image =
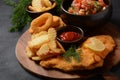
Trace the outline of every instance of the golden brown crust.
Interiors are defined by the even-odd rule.
[[[43,60],[47,58],[51,58],[52,57],[57,56],[64,53],[65,51],[63,47],[61,46],[63,45],[59,45],[61,44],[57,42],[56,37],[57,33],[55,29],[56,28],[49,28],[48,31],[42,31],[38,33],[34,34],[36,33],[32,34],[32,35],[31,39],[28,43],[26,50],[27,53],[29,58],[31,58],[33,60],[39,60],[37,61]]]
[[[49,10],[56,6],[56,5],[55,1],[53,4],[50,0],[32,0],[31,5],[28,6],[29,10],[33,11],[34,12],[41,12]]]
[[[48,29],[48,27],[49,29],[52,24],[53,20],[53,19],[52,15],[49,13],[45,13],[43,14],[32,21],[30,27],[29,31],[31,34],[40,32],[41,31],[47,31]]]
[[[60,28],[61,27],[65,26],[65,24],[60,17],[56,16],[53,16],[53,15],[49,13],[45,13],[36,18],[31,22],[30,27],[28,31],[30,32],[28,33],[34,34],[38,33],[42,31],[46,31],[51,27],[56,29],[56,30]]]
[[[63,57],[59,56],[57,58],[53,58],[41,61],[40,64],[42,66],[46,68],[56,68],[66,71],[81,70],[87,70],[94,69],[98,67],[102,67],[104,62],[105,57],[114,49],[115,45],[115,43],[111,36],[107,35],[101,35],[97,36],[92,36],[100,40],[104,43],[105,47],[106,47],[104,51],[100,52],[96,52],[89,49],[83,46],[85,45],[82,45],[81,50],[82,48],[82,52],[79,56],[81,57],[81,61],[79,62],[74,61],[76,60],[72,60],[71,62],[67,62]],[[89,38],[82,44],[89,43],[89,41],[90,43]]]

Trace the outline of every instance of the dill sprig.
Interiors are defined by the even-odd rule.
[[[63,0],[56,0],[57,2],[57,8],[56,12],[57,10],[56,15],[58,15],[59,17],[60,13],[60,9],[62,1]]]
[[[4,1],[7,5],[15,7],[16,6],[16,2],[11,0],[4,0]]]
[[[4,0],[6,3],[7,4],[14,6],[14,11],[12,17],[11,15],[11,20],[13,25],[10,29],[10,33],[11,32],[19,31],[23,29],[25,25],[31,21],[31,19],[26,11],[26,8],[29,3],[30,5],[31,0],[19,0],[19,2],[15,4],[15,2],[10,0]]]
[[[82,53],[82,51],[80,50],[76,50],[76,47],[72,45],[63,55],[63,56],[67,61],[71,62],[71,58],[74,58],[78,63],[80,60],[80,53]]]

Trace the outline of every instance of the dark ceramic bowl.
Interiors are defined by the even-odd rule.
[[[84,36],[84,31],[79,27],[71,25],[66,25],[68,26],[61,27],[61,28],[57,30],[57,39],[64,47],[66,49],[72,45],[77,45],[75,46],[80,45],[80,43],[81,43]],[[70,31],[75,32],[79,34],[80,36],[81,37],[76,40],[70,41],[65,41],[61,40],[60,35],[64,32],[69,32]]]
[[[94,28],[99,26],[103,26],[104,24],[110,20],[112,12],[112,5],[110,0],[105,0],[105,3],[108,4],[108,7],[104,10],[95,14],[83,16],[79,15],[77,15],[70,13],[67,11],[69,7],[70,7],[73,0],[63,0],[62,4],[61,5],[61,15],[60,15],[62,19],[66,24],[70,25],[81,26],[83,30],[84,29],[89,29],[94,27]]]
[[[56,12],[57,4],[56,0],[49,0],[53,3],[51,4],[55,3],[55,6],[52,8],[48,10],[40,12],[34,12],[29,9],[27,5],[27,7],[26,10],[31,18],[33,19],[37,17],[46,12],[53,14],[57,13]],[[29,5],[31,5],[30,3]]]

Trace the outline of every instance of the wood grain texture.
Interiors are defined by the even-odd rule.
[[[61,70],[51,69],[47,70],[43,68],[39,65],[35,63],[35,62],[31,60],[27,57],[25,49],[26,49],[27,41],[29,41],[31,37],[31,36],[27,30],[19,39],[16,46],[16,56],[19,62],[24,68],[33,73],[41,76],[52,78],[63,79],[67,79],[82,78],[86,78],[94,75],[99,73],[101,74],[106,71],[108,70],[109,71],[113,66],[117,65],[117,64],[120,60],[120,32],[118,28],[114,25],[109,23],[110,24],[105,25],[104,27],[98,28],[89,33],[90,34],[85,36],[85,37],[97,35],[111,35],[115,41],[117,45],[114,50],[114,51],[109,54],[105,60],[104,66],[102,68],[90,71],[77,71],[68,73],[60,71]]]

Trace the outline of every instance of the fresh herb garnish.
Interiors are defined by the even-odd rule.
[[[56,15],[60,16],[60,8],[62,1],[63,0],[56,0],[57,2],[57,8],[56,12],[57,10]]]
[[[4,0],[4,2],[8,5],[15,7],[16,6],[16,2],[15,2],[11,0]]]
[[[80,53],[82,53],[82,51],[80,50],[76,50],[76,47],[72,45],[63,55],[63,56],[67,61],[71,62],[71,58],[74,58],[78,63],[80,60]]]
[[[100,2],[95,1],[94,4],[94,10],[97,12],[101,10],[102,8],[102,6],[98,3]]]
[[[31,21],[31,19],[26,11],[26,8],[29,3],[30,5],[31,0],[19,0],[19,2],[17,3],[13,2],[15,1],[9,0],[4,0],[4,2],[8,5],[10,5],[14,7],[14,11],[12,16],[11,17],[12,22],[13,26],[10,28],[10,32],[13,32],[22,30],[25,25],[29,22]]]

